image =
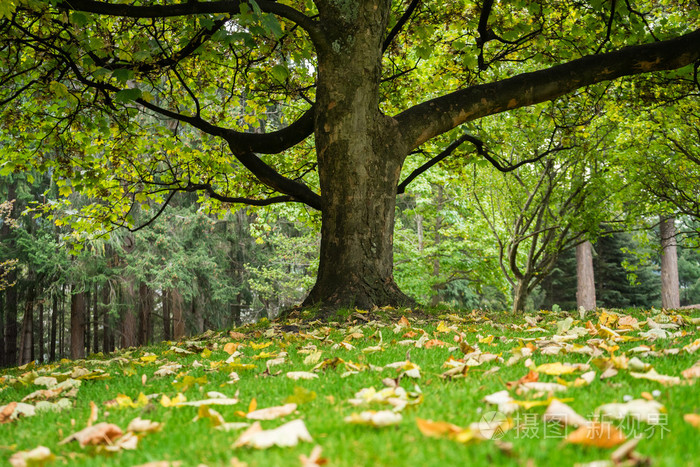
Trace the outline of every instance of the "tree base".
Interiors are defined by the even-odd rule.
[[[302,307],[318,307],[323,313],[331,313],[341,309],[356,308],[370,310],[376,307],[412,307],[418,303],[401,291],[392,279],[371,283],[362,281],[358,282],[341,284],[329,284],[319,280],[302,304]]]

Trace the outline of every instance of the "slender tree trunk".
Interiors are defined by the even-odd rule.
[[[34,307],[35,291],[31,284],[28,289],[25,303],[25,307],[20,338],[19,352],[17,364],[22,365],[29,363],[33,360],[33,341]]]
[[[85,333],[86,298],[84,292],[73,292],[71,296],[71,331],[70,335],[71,339],[70,350],[71,359],[79,359],[85,357]]]
[[[91,302],[91,295],[90,291],[86,291],[84,298],[84,317],[85,321],[84,325],[85,343],[85,348],[87,353],[91,352],[90,351],[91,345],[91,312],[90,308]]]
[[[4,350],[4,366],[12,366],[16,365],[17,359],[17,335],[18,331],[17,316],[17,285],[5,289],[5,317],[4,340],[5,347]],[[8,282],[13,284],[16,280],[16,272],[12,271],[8,273]]]
[[[431,306],[436,307],[440,302],[442,297],[440,291],[441,284],[438,283],[438,279],[440,274],[440,268],[439,247],[441,240],[441,230],[443,219],[442,215],[440,213],[444,205],[444,188],[438,184],[437,188],[437,192],[435,197],[436,211],[435,223],[434,242],[436,253],[435,257],[433,259],[433,276],[436,281],[432,288],[434,293],[431,297]]]
[[[59,340],[59,358],[63,358],[65,350],[65,327],[66,305],[67,298],[66,293],[66,286],[62,284],[61,304],[60,302],[61,311],[60,315]]]
[[[201,307],[197,300],[197,297],[193,297],[191,304],[191,312],[194,319],[195,329],[195,333],[200,334],[204,332],[205,323],[204,322],[204,318],[202,312]]]
[[[168,295],[170,299],[170,309],[172,313],[173,327],[172,339],[177,340],[185,336],[185,325],[183,313],[183,297],[177,289],[170,289]]]
[[[668,218],[660,217],[660,224],[661,248],[661,290],[662,308],[667,309],[676,309],[680,307],[680,292],[678,270],[677,243],[676,240],[675,218]]]
[[[138,345],[138,326],[136,314],[127,307],[123,315],[121,329],[122,333],[121,348],[134,347]]]
[[[93,300],[92,308],[93,312],[93,316],[92,320],[93,326],[93,353],[99,353],[99,318],[100,310],[98,307],[98,287],[96,283],[92,294]]]
[[[5,356],[4,331],[5,327],[4,326],[5,302],[5,294],[2,292],[0,292],[0,351],[3,351],[0,355],[0,368],[6,365],[4,360]]]
[[[150,342],[151,334],[150,332],[151,328],[152,300],[152,295],[150,290],[146,283],[142,282],[139,285],[139,291],[138,310],[139,322],[138,341],[139,345],[145,345]]]
[[[56,361],[56,351],[57,329],[57,324],[59,311],[58,306],[58,294],[59,293],[55,292],[52,297],[52,308],[51,321],[50,328],[49,361]]]
[[[170,307],[170,301],[168,289],[164,289],[162,292],[161,304],[163,321],[163,340],[167,341],[171,339],[171,330]]]
[[[45,329],[44,322],[44,301],[43,299],[38,302],[38,324],[37,335],[38,339],[37,356],[39,363],[43,363],[45,359],[44,358],[44,349],[45,345],[44,338]]]
[[[101,302],[103,330],[102,342],[103,348],[103,352],[107,353],[113,350],[110,337],[112,333],[110,322],[109,310],[110,298],[110,284],[107,280],[102,286],[101,293]]]
[[[318,54],[316,108],[321,110],[315,115],[315,138],[322,197],[322,215],[320,261],[316,284],[303,304],[308,305],[319,304],[328,310],[352,306],[369,309],[374,306],[414,304],[412,300],[400,291],[393,278],[393,234],[397,185],[404,156],[409,151],[402,146],[397,122],[379,111],[379,83],[381,79],[382,41],[386,32],[389,8],[388,0],[382,0],[382,6],[372,2],[362,2],[352,7],[352,14],[343,11],[343,2],[319,3],[319,23],[328,39],[327,47],[321,47]]]
[[[577,307],[588,311],[596,308],[596,298],[593,263],[592,245],[590,241],[586,241],[576,246],[577,276]]]

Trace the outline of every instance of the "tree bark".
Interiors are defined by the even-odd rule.
[[[675,218],[672,217],[668,218],[660,217],[660,224],[661,248],[661,290],[662,308],[667,309],[676,309],[680,307],[680,292],[678,270],[677,243],[676,240]]]
[[[516,280],[513,289],[513,301],[512,312],[516,313],[524,311],[526,306],[526,302],[529,294],[528,288],[529,278],[525,276],[524,278]]]
[[[84,327],[85,339],[85,345],[86,353],[89,353],[90,351],[92,341],[91,340],[91,308],[90,310],[91,302],[91,292],[88,290],[85,294],[84,301],[85,299],[84,310],[84,315],[85,323]]]
[[[52,297],[52,309],[50,329],[49,359],[49,361],[55,361],[56,359],[57,326],[59,310],[58,307],[58,295],[55,291]]]
[[[144,281],[139,284],[138,314],[139,318],[138,345],[147,345],[151,339],[151,319],[153,304],[152,294],[149,287]]]
[[[33,342],[34,306],[35,291],[31,285],[30,285],[27,291],[27,295],[25,303],[25,307],[20,338],[19,352],[17,364],[22,365],[29,363],[33,360]]]
[[[73,291],[71,297],[71,313],[70,354],[72,359],[79,359],[85,357],[85,333],[86,329],[85,325],[86,303],[84,292],[77,292]]]
[[[11,286],[6,289],[4,295],[5,301],[4,308],[5,314],[4,319],[5,323],[4,332],[4,354],[3,364],[7,367],[16,365],[17,359],[17,334],[18,330],[17,319],[17,293],[16,286]],[[16,280],[16,272],[12,271],[7,274],[9,284]]]
[[[587,311],[596,309],[596,299],[594,275],[592,245],[590,241],[586,241],[576,246],[577,276],[577,291],[576,295],[577,301],[577,307]]]
[[[112,352],[113,348],[112,330],[111,326],[109,313],[110,295],[110,282],[106,281],[102,286],[101,291],[101,310],[103,327],[102,344],[104,353]]]
[[[170,309],[172,314],[173,330],[172,339],[177,340],[185,336],[185,324],[183,314],[183,297],[177,289],[170,289],[168,294],[170,301]]]
[[[92,321],[93,327],[93,345],[92,349],[93,353],[99,353],[99,320],[100,310],[98,307],[98,287],[96,283],[95,285],[92,294],[93,301],[92,305],[93,315]]]
[[[163,321],[162,319],[163,331],[163,340],[167,341],[171,339],[171,330],[170,307],[170,301],[168,289],[164,289],[162,292],[161,304],[162,312]]]
[[[379,8],[375,2],[362,2],[349,13],[342,10],[342,3],[328,2],[319,3],[320,23],[328,43],[318,51],[318,84],[316,94],[315,136],[322,200],[322,215],[320,261],[316,284],[305,301],[305,305],[320,305],[324,308],[356,307],[369,309],[374,306],[414,304],[412,300],[400,291],[393,278],[393,235],[396,192],[405,149],[401,147],[398,127],[395,121],[380,112],[378,87],[381,77],[382,42],[386,29],[389,9],[387,0],[381,0]]]
[[[44,301],[43,299],[38,302],[38,314],[37,339],[38,343],[37,348],[37,359],[40,363],[44,363],[44,349],[45,345],[44,336],[45,331],[44,320]]]

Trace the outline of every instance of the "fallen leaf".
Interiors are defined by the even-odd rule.
[[[507,390],[503,390],[492,394],[485,396],[483,400],[485,402],[493,405],[497,405],[498,411],[507,414],[511,413],[519,409],[519,405],[512,402],[515,400],[510,396]]]
[[[548,363],[537,366],[535,370],[538,373],[543,373],[549,375],[558,376],[564,374],[570,374],[576,372],[576,367],[566,364],[559,362],[552,363]]]
[[[43,446],[39,446],[29,451],[20,451],[13,454],[9,460],[10,464],[14,467],[43,466],[46,462],[52,462],[56,456],[52,454],[49,448]]]
[[[663,405],[654,400],[637,399],[624,403],[612,403],[599,406],[594,413],[613,419],[620,420],[628,416],[643,422],[650,424],[656,424],[660,423],[660,413],[665,410]]]
[[[690,424],[694,427],[696,428],[700,428],[700,414],[691,413],[689,414],[685,414],[683,418],[686,422]]]
[[[163,424],[138,417],[132,420],[131,420],[127,427],[127,431],[138,433],[152,433],[158,431],[162,428]]]
[[[603,422],[596,422],[594,421],[579,427],[578,429],[570,433],[565,440],[570,443],[597,447],[602,448],[610,448],[623,443],[626,439],[623,433],[609,423]]]
[[[207,405],[201,405],[198,410],[198,414],[192,421],[194,422],[205,419],[208,420],[211,426],[216,427],[223,425],[225,421],[222,415],[217,411],[211,408]]]
[[[254,420],[271,420],[285,416],[290,414],[294,412],[297,408],[297,404],[293,403],[289,403],[282,406],[272,407],[257,410],[249,412],[246,416],[246,418]]]
[[[425,435],[431,437],[450,437],[455,436],[463,430],[461,427],[447,422],[435,422],[435,421],[416,418],[416,423],[420,431]]]
[[[543,416],[543,421],[555,421],[560,423],[565,426],[571,426],[578,427],[583,426],[589,423],[587,419],[577,413],[568,405],[554,398],[550,403]]]
[[[294,380],[305,379],[317,379],[318,375],[317,374],[304,371],[291,371],[286,373],[286,377]]]
[[[11,417],[14,413],[15,409],[17,405],[17,402],[10,402],[10,403],[0,408],[0,423],[7,423],[11,421]]]
[[[402,418],[401,414],[393,411],[385,410],[381,411],[364,411],[359,414],[353,413],[344,419],[346,423],[366,425],[376,427],[383,427],[397,424],[401,422]]]
[[[118,438],[124,434],[118,426],[108,423],[102,422],[86,428],[69,436],[58,443],[60,445],[66,444],[72,441],[78,441],[81,447],[88,445],[111,444]]]
[[[658,373],[655,369],[651,369],[651,370],[645,373],[633,372],[632,370],[630,373],[631,376],[638,379],[645,379],[658,382],[665,385],[673,385],[680,384],[681,381],[679,377],[664,375]]]
[[[259,449],[265,449],[272,446],[287,447],[296,446],[300,441],[313,442],[313,440],[302,420],[298,419],[289,422],[277,428],[269,430],[263,430],[258,420],[236,440],[233,445],[234,448],[245,446],[249,446]]]
[[[301,463],[301,467],[315,467],[325,465],[329,461],[326,459],[321,457],[322,449],[320,445],[316,445],[312,450],[309,456],[302,454],[298,457]]]

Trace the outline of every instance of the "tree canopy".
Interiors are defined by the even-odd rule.
[[[134,227],[134,212],[157,202],[156,216],[178,192],[199,192],[203,200],[258,205],[292,201],[322,212],[321,241],[317,282],[305,302],[309,305],[366,307],[412,303],[393,280],[393,233],[396,196],[425,171],[452,153],[448,148],[479,139],[459,138],[451,130],[464,132],[483,117],[552,100],[585,87],[631,75],[670,70],[696,78],[700,51],[700,9],[697,2],[568,1],[546,2],[336,0],[148,2],[123,3],[87,0],[56,1],[15,0],[0,3],[0,120],[2,124],[2,174],[34,168],[52,174],[62,195],[77,191],[96,201],[83,206],[72,221],[75,229],[95,229],[93,221]],[[436,143],[448,149],[426,160],[423,146]],[[491,161],[502,168],[506,161]]]

